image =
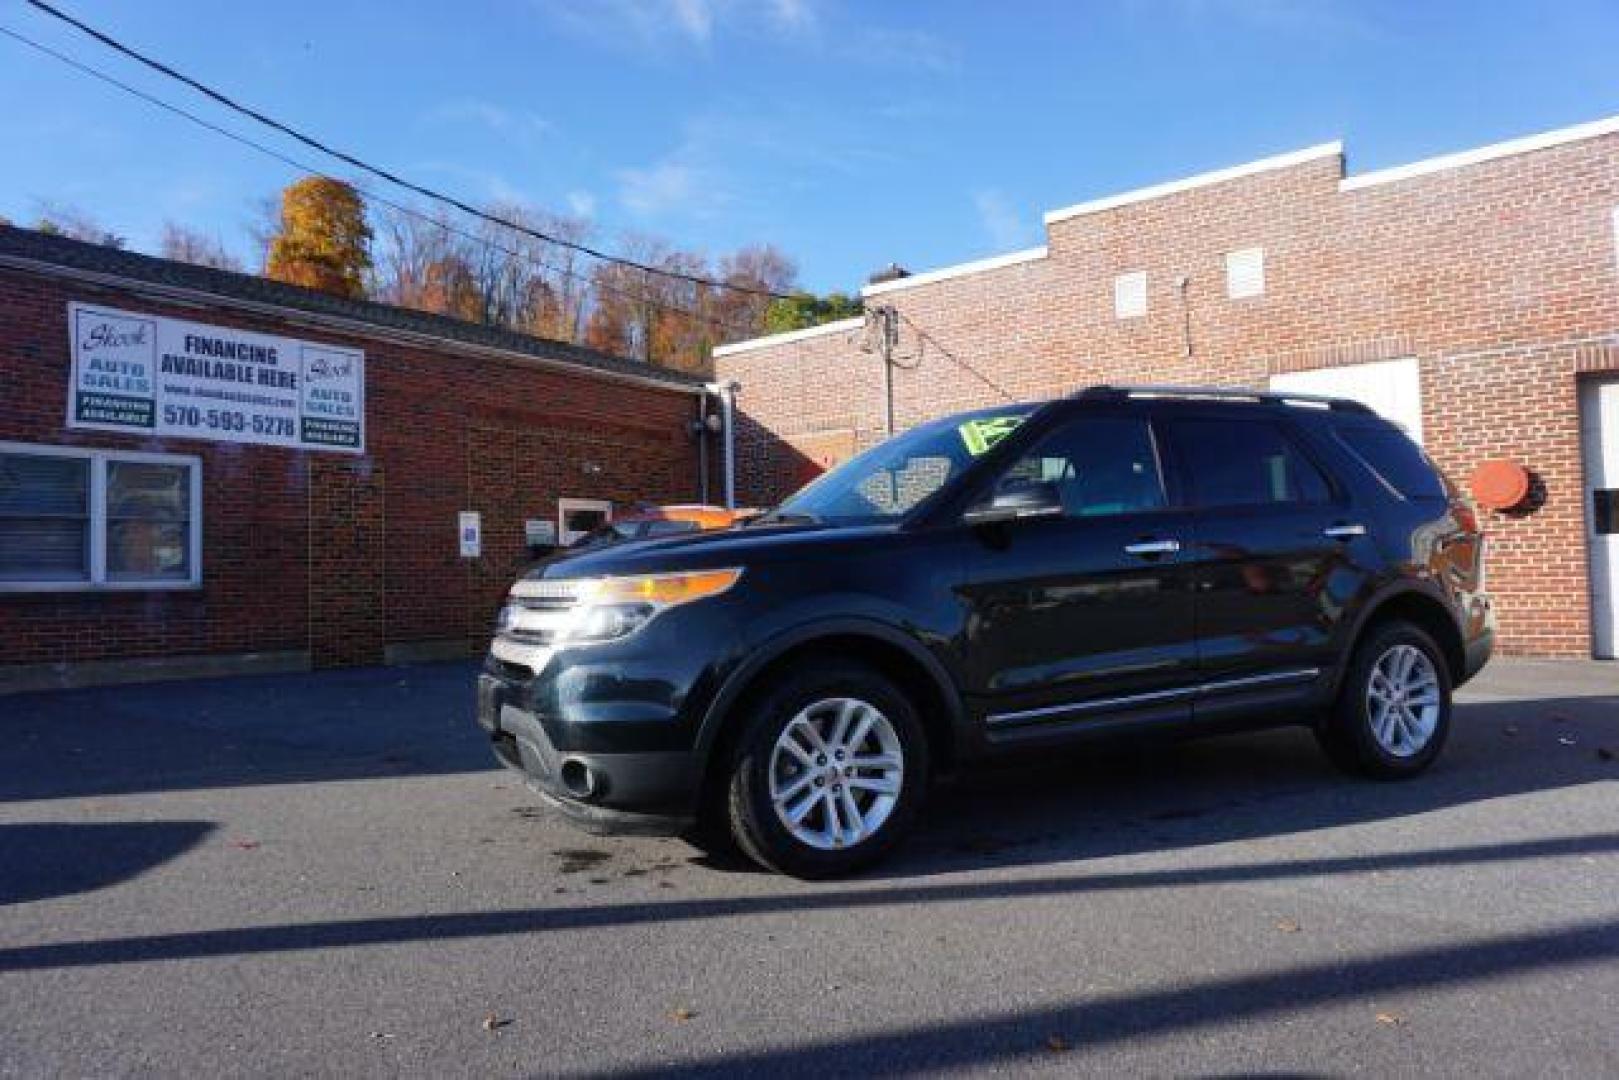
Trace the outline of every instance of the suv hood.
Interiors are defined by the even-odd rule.
[[[810,546],[859,543],[867,539],[892,535],[900,528],[894,523],[853,525],[791,524],[752,526],[651,539],[626,541],[576,552],[564,550],[540,562],[522,576],[526,579],[559,579],[677,571],[742,565],[793,555]]]

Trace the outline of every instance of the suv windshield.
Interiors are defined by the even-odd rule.
[[[959,415],[927,423],[869,449],[813,481],[759,522],[797,519],[842,524],[878,522],[897,519],[939,489],[1018,426],[1036,408],[1032,404]]]

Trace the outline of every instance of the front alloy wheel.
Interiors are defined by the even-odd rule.
[[[907,830],[921,800],[928,771],[928,747],[920,720],[909,698],[885,675],[853,660],[816,657],[791,670],[750,706],[729,770],[726,806],[732,836],[747,855],[768,868],[805,879],[847,875],[873,862],[890,850]]]
[[[812,703],[792,718],[775,741],[770,764],[770,797],[779,821],[796,840],[819,850],[834,850],[855,845],[880,830],[898,804],[904,777],[904,752],[892,723],[871,703],[855,698],[833,698]]]

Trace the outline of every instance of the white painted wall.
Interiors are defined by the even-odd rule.
[[[1418,363],[1415,358],[1399,359],[1341,366],[1276,375],[1270,379],[1270,389],[1278,391],[1327,395],[1359,401],[1400,426],[1419,444],[1423,441],[1421,390]]]

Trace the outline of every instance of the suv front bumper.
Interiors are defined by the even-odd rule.
[[[520,685],[486,671],[479,676],[477,720],[492,738],[494,755],[502,764],[525,775],[530,786],[574,824],[597,834],[675,835],[686,831],[695,823],[698,794],[702,778],[702,758],[697,752],[665,749],[629,752],[608,752],[559,749],[539,715],[525,705]]]

